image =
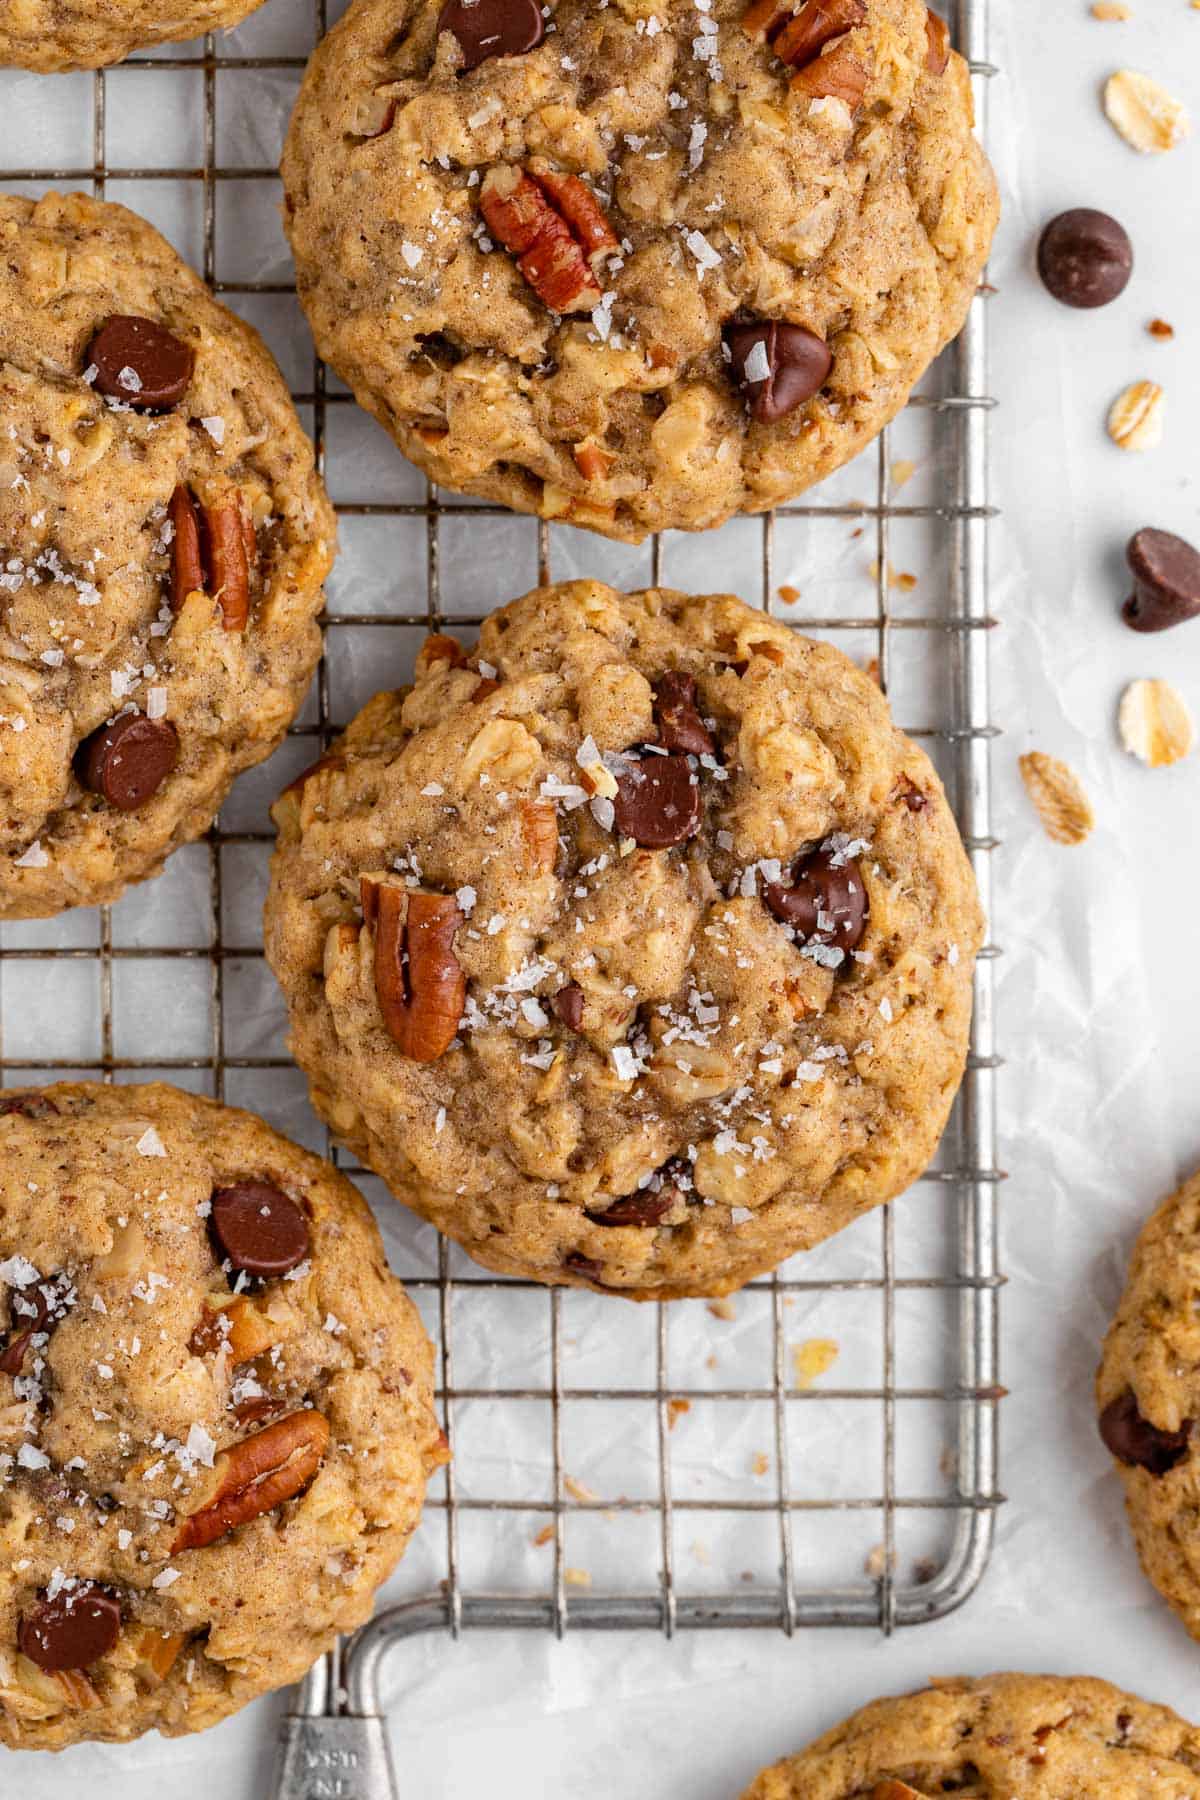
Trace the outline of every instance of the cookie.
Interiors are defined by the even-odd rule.
[[[321,1117],[410,1204],[490,1268],[547,1282],[590,1285],[641,1298],[727,1292],[902,1191],[926,1165],[964,1068],[980,914],[973,878],[940,784],[927,758],[894,727],[880,689],[835,648],[803,638],[734,598],[653,591],[629,595],[586,580],[537,590],[489,617],[471,657],[446,636],[426,640],[413,690],[377,695],[322,761],[276,802],[278,837],[265,916],[266,952],[288,1000],[292,1048]]]
[[[961,328],[998,216],[994,178],[973,136],[969,74],[922,0],[648,0],[598,7],[585,0],[561,0],[546,17],[532,0],[356,0],[314,54],[294,113],[282,166],[300,296],[321,352],[433,482],[632,542],[665,527],[700,529],[789,500],[854,456],[894,416],[935,354]]]
[[[1194,1430],[1200,1414],[1200,1327],[1196,1303],[1200,1290],[1200,1174],[1196,1174],[1154,1212],[1145,1225],[1135,1247],[1124,1293],[1104,1343],[1096,1388],[1101,1436],[1116,1461],[1125,1491],[1127,1513],[1143,1570],[1194,1636],[1200,1639],[1200,1530],[1195,1499],[1200,1488],[1200,1438]]]
[[[81,1739],[125,1740],[153,1727],[171,1736],[211,1725],[266,1690],[296,1680],[336,1636],[361,1624],[417,1523],[427,1478],[446,1458],[431,1399],[433,1352],[414,1308],[387,1269],[377,1227],[353,1186],[327,1163],[287,1141],[254,1116],[169,1088],[67,1084],[0,1095],[0,1743],[56,1749]]]
[[[1151,1704],[1094,1678],[1006,1673],[971,1679],[937,1681],[924,1691],[875,1701],[829,1731],[806,1750],[763,1771],[745,1792],[742,1800],[929,1800],[952,1792],[992,1800],[1081,1800],[1195,1800],[1200,1762],[1200,1731],[1166,1707]]]
[[[273,751],[302,700],[320,653],[319,614],[335,536],[333,515],[284,382],[259,335],[221,306],[154,229],[126,209],[78,195],[0,200],[0,918],[47,916],[66,907],[112,900],[129,883],[156,873],[169,852],[207,830],[235,776]]]
[[[15,66],[46,72],[98,67],[120,62],[134,50],[230,28],[254,11],[263,0],[5,0],[0,26],[0,67]]]

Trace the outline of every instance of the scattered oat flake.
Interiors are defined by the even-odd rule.
[[[1094,813],[1079,778],[1065,762],[1038,751],[1030,751],[1019,757],[1019,770],[1026,789],[1050,838],[1059,844],[1072,845],[1085,841],[1094,826]]]
[[[691,1411],[691,1404],[689,1400],[681,1398],[672,1398],[667,1401],[668,1429],[673,1430],[679,1418]]]
[[[1123,450],[1141,452],[1155,448],[1161,443],[1163,434],[1165,395],[1160,385],[1143,379],[1126,388],[1113,403],[1107,419],[1107,430],[1112,441]]]
[[[585,1589],[590,1588],[592,1584],[592,1577],[590,1571],[577,1567],[566,1567],[563,1572],[565,1585]]]
[[[1179,145],[1192,131],[1186,108],[1154,79],[1138,71],[1120,69],[1110,77],[1104,88],[1104,110],[1110,122],[1130,147],[1142,154],[1161,154]]]
[[[754,1454],[751,1465],[752,1473],[757,1476],[762,1476],[768,1473],[770,1466],[770,1458],[767,1453],[759,1451]]]
[[[599,1497],[583,1483],[568,1475],[564,1477],[564,1489],[569,1496],[579,1502],[590,1502],[595,1500]]]
[[[1124,748],[1152,768],[1170,766],[1190,754],[1196,742],[1195,722],[1183,698],[1170,682],[1162,679],[1137,679],[1127,687],[1121,699],[1118,717],[1119,734]]]
[[[1146,329],[1149,335],[1160,341],[1167,341],[1173,339],[1175,335],[1174,327],[1166,321],[1156,317],[1148,322]]]
[[[1094,0],[1091,10],[1092,16],[1098,20],[1121,22],[1126,21],[1132,16],[1131,9],[1120,0]]]
[[[896,1555],[894,1550],[889,1554],[883,1544],[878,1544],[871,1549],[864,1561],[864,1572],[873,1580],[881,1580],[886,1569],[896,1567]]]
[[[792,1346],[792,1357],[795,1386],[805,1392],[813,1387],[817,1378],[826,1373],[836,1360],[839,1353],[839,1346],[836,1340],[825,1338],[812,1338]]]
[[[890,475],[892,486],[897,490],[902,488],[910,481],[916,470],[917,466],[915,461],[908,459],[897,459],[891,463]]]
[[[790,606],[799,603],[801,596],[800,590],[790,585],[782,585],[778,591],[781,602]]]
[[[534,1535],[532,1542],[535,1547],[543,1547],[554,1539],[554,1527],[553,1523],[547,1523]]]
[[[733,1322],[736,1318],[736,1306],[734,1300],[729,1297],[720,1297],[710,1300],[707,1304],[707,1311],[714,1317],[726,1322]]]

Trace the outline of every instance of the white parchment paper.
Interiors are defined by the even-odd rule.
[[[1200,115],[1200,16],[1181,0],[1133,0],[1129,23],[1097,23],[1084,1],[995,0],[992,145],[1007,209],[993,266],[994,495],[1005,512],[993,535],[995,717],[1008,731],[994,749],[1001,853],[997,862],[1002,1091],[1004,1381],[1001,1481],[1008,1495],[989,1576],[959,1615],[886,1641],[869,1632],[703,1634],[678,1639],[523,1636],[414,1639],[389,1662],[386,1691],[402,1794],[436,1800],[473,1794],[728,1800],[762,1762],[797,1745],[867,1698],[942,1673],[1007,1666],[1097,1673],[1200,1716],[1200,1654],[1138,1575],[1091,1410],[1091,1372],[1137,1223],[1200,1154],[1197,762],[1149,773],[1124,755],[1113,732],[1119,691],[1135,675],[1166,675],[1200,708],[1200,626],[1143,639],[1119,624],[1124,539],[1145,523],[1200,537],[1195,468],[1200,387],[1196,144],[1157,159],[1135,157],[1103,121],[1098,92],[1107,73],[1126,65],[1161,77]],[[201,1739],[0,1760],[0,1793],[55,1800],[80,1792],[154,1800],[163,1792],[257,1800],[266,1795],[278,1701],[266,1701]],[[1100,314],[1069,313],[1047,298],[1032,275],[1032,243],[1045,218],[1078,203],[1114,211],[1134,235],[1137,271],[1123,299]],[[0,993],[8,1056],[86,1056],[100,1026],[94,963],[6,963]],[[115,166],[196,166],[202,157],[201,90],[195,71],[108,76],[109,158]],[[0,75],[0,166],[83,168],[91,162],[92,79]],[[117,1054],[207,1055],[208,968],[148,961],[116,993]],[[424,522],[348,520],[330,608],[358,612],[424,606]],[[461,1491],[535,1497],[549,1464],[537,1408],[478,1401],[455,1419]],[[474,614],[533,583],[536,542],[527,521],[464,522],[443,526],[442,577],[450,608]],[[454,1319],[458,1382],[536,1386],[545,1376],[547,1313],[538,1296],[503,1296],[503,1343],[480,1308]],[[653,1368],[652,1313],[572,1296],[566,1314],[568,1368],[582,1383],[639,1385]],[[206,856],[198,847],[113,913],[116,943],[208,945]],[[653,1477],[654,1440],[634,1403],[580,1424],[564,1450],[569,1473],[592,1492],[635,1492]],[[674,1465],[698,1493],[745,1491],[747,1461],[769,1442],[762,1419],[699,1406],[672,1447]],[[713,1381],[758,1381],[769,1330],[748,1299],[730,1322],[687,1308],[671,1326],[675,1379],[702,1386],[707,1355],[719,1357]],[[330,482],[340,500],[422,499],[422,483],[354,408],[330,409]],[[218,190],[221,272],[227,279],[286,279],[275,186],[266,180]],[[1044,839],[1016,778],[1016,755],[1031,747],[1067,757],[1086,779],[1099,823],[1085,847],[1064,851]],[[295,83],[284,73],[222,75],[221,161],[273,165]],[[522,1513],[463,1522],[463,1580],[521,1589],[547,1579],[534,1519]],[[831,614],[855,591],[870,610],[861,548],[799,531],[781,537],[775,575]],[[856,1295],[817,1299],[787,1323],[789,1340],[836,1340],[836,1380],[866,1385],[877,1362],[878,1315]],[[715,1589],[747,1567],[769,1583],[775,1546],[767,1532],[676,1531],[680,1586]],[[758,527],[735,524],[716,536],[668,547],[667,580],[750,591],[758,579]],[[333,712],[344,718],[385,678],[399,679],[422,634],[398,627],[347,641],[334,673]],[[605,1587],[654,1564],[653,1519],[583,1520],[567,1554]],[[281,1008],[261,964],[228,964],[227,1053],[277,1054]],[[1110,446],[1102,422],[1113,395],[1142,376],[1165,385],[1169,418],[1162,448],[1138,458]],[[108,193],[148,213],[194,261],[202,251],[195,184],[112,182]],[[861,1413],[821,1412],[809,1473],[828,1492],[861,1492]],[[231,1077],[227,1091],[306,1142],[322,1142],[297,1077],[287,1070]],[[257,942],[264,861],[250,849],[226,852],[224,942]],[[308,37],[302,0],[271,0],[232,40],[245,55],[297,54]],[[289,300],[267,296],[235,302],[264,329],[295,386],[307,386],[309,346]],[[564,537],[554,574],[593,572],[632,585],[649,578],[648,553]],[[927,1273],[947,1223],[936,1196],[918,1191],[897,1211],[898,1248]],[[944,1320],[916,1306],[899,1323],[908,1379],[945,1379]],[[307,754],[295,744],[238,786],[225,825],[261,830],[265,801]],[[868,1521],[803,1540],[812,1580],[861,1573]],[[435,1274],[434,1239],[366,1184],[405,1276]],[[394,1591],[427,1592],[444,1570],[444,1520],[435,1510],[413,1546]],[[878,1264],[877,1225],[868,1220],[821,1253],[816,1273],[868,1273]],[[3,934],[6,945],[95,945],[95,917],[76,916]],[[902,718],[935,718],[937,673],[903,671]],[[917,1444],[911,1486],[929,1482],[929,1442]],[[847,470],[838,494],[869,496],[871,479]],[[1156,315],[1175,325],[1173,342],[1156,343],[1143,328]],[[900,1540],[903,1568],[941,1545]],[[417,1290],[432,1327],[434,1294]]]

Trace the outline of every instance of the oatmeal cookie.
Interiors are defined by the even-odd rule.
[[[387,1269],[377,1227],[353,1186],[331,1166],[287,1141],[254,1116],[163,1086],[62,1085],[0,1095],[0,1742],[19,1748],[59,1748],[81,1739],[125,1740],[153,1727],[171,1736],[207,1727],[268,1689],[296,1680],[337,1634],[359,1626],[416,1527],[427,1478],[446,1458],[432,1403],[432,1349],[412,1305]]]
[[[377,695],[323,760],[276,802],[279,836],[266,911],[266,951],[289,1003],[292,1048],[320,1114],[411,1205],[490,1267],[551,1283],[589,1284],[640,1298],[726,1292],[903,1190],[926,1165],[964,1068],[980,912],[972,876],[940,784],[927,758],[894,727],[879,688],[831,646],[805,639],[736,599],[653,590],[628,596],[584,580],[532,592],[488,618],[473,656],[440,635],[425,642],[412,691]]]
[[[705,528],[788,500],[847,461],[893,417],[934,355],[961,328],[998,216],[994,178],[974,138],[968,71],[921,0],[626,0],[607,6],[560,0],[545,21],[536,0],[358,0],[315,52],[293,117],[283,163],[287,218],[302,299],[321,353],[434,482],[631,541],[664,527]]]
[[[167,853],[206,830],[235,776],[272,752],[298,708],[320,653],[318,617],[334,539],[334,519],[283,381],[259,335],[222,307],[150,225],[123,208],[77,194],[0,200],[0,917],[30,917],[115,898],[128,883],[156,873]]]
[[[988,1800],[1092,1800],[1194,1800],[1200,1789],[1200,1731],[1166,1707],[1151,1704],[1094,1678],[1006,1673],[981,1678],[937,1681],[924,1691],[875,1701],[829,1731],[806,1750],[763,1771],[745,1792],[742,1800],[928,1800],[951,1793]]]
[[[263,0],[5,0],[0,15],[0,67],[16,66],[46,72],[98,67],[118,63],[134,50],[173,41],[184,40],[232,27],[257,8]]]
[[[1117,1463],[1125,1491],[1128,1516],[1143,1569],[1195,1638],[1200,1636],[1200,1437],[1195,1430],[1200,1406],[1200,1180],[1198,1173],[1149,1217],[1135,1248],[1124,1293],[1106,1338],[1096,1383],[1101,1435]]]

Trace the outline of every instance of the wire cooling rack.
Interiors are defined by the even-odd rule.
[[[870,1626],[884,1632],[940,1617],[968,1598],[986,1568],[999,1494],[996,1483],[997,1306],[992,945],[977,963],[971,1056],[962,1091],[935,1163],[913,1192],[728,1302],[641,1306],[490,1277],[391,1203],[375,1179],[351,1168],[380,1216],[393,1267],[407,1282],[439,1347],[439,1398],[456,1457],[431,1490],[425,1524],[371,1624],[312,1671],[285,1725],[276,1800],[383,1800],[394,1791],[379,1700],[381,1662],[398,1641],[425,1630],[751,1627]],[[430,489],[311,354],[277,221],[279,142],[306,57],[338,8],[273,0],[231,35],[135,59],[115,71],[52,78],[0,72],[0,184],[22,192],[81,186],[149,215],[228,303],[262,328],[288,377],[338,508],[342,550],[329,590],[325,655],[310,702],[270,767],[243,778],[209,836],[115,906],[0,929],[0,1067],[7,1085],[80,1075],[124,1082],[161,1077],[257,1109],[300,1140],[323,1142],[283,1045],[282,1010],[262,959],[260,928],[272,797],[377,687],[404,681],[426,629],[463,629],[537,580],[589,574],[629,586],[726,587],[874,665],[900,721],[933,755],[953,800],[986,908],[990,889],[987,525],[987,395],[984,303],[884,437],[804,503],[694,539],[674,534],[634,550]],[[981,121],[986,107],[988,0],[957,0],[956,41],[972,65]]]

